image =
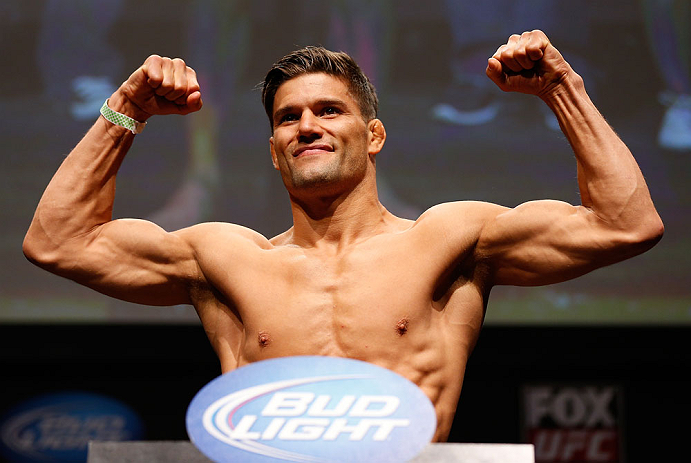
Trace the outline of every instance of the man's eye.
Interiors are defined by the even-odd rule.
[[[297,116],[294,114],[287,114],[283,116],[282,116],[280,120],[281,123],[285,122],[289,122],[297,120]]]
[[[334,107],[327,107],[322,110],[323,115],[335,115],[339,113],[338,109]]]

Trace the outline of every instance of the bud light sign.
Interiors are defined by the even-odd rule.
[[[306,356],[282,358],[253,363],[216,378],[199,391],[187,410],[187,428],[191,441],[207,456],[217,462],[245,461],[264,462],[301,462],[305,463],[370,461],[385,462],[402,462],[412,459],[431,441],[436,428],[436,415],[431,402],[415,384],[391,371],[365,362],[343,358]]]
[[[65,392],[38,396],[20,404],[7,413],[0,422],[0,452],[8,461],[53,462],[83,462],[87,460],[87,446],[89,441],[119,441],[140,439],[143,435],[143,428],[141,419],[130,407],[111,397],[85,392]]]

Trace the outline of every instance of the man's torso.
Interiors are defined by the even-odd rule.
[[[225,372],[254,361],[277,357],[300,355],[338,356],[363,360],[395,371],[418,385],[435,404],[439,421],[436,439],[446,439],[459,395],[466,363],[480,330],[487,295],[486,278],[471,260],[477,227],[469,226],[467,243],[448,245],[435,229],[432,219],[414,222],[398,220],[375,235],[344,246],[305,247],[294,245],[289,237],[280,236],[270,242],[255,238],[252,233],[231,225],[215,224],[214,232],[195,245],[199,265],[214,293],[200,290],[194,304]]]

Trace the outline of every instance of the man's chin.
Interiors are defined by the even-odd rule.
[[[312,176],[306,176],[298,178],[293,178],[290,185],[286,184],[286,188],[291,194],[299,196],[310,195],[318,195],[320,196],[334,194],[339,194],[339,193],[345,180],[329,175],[316,175]]]
[[[317,171],[315,172],[306,172],[292,177],[291,182],[292,186],[299,189],[310,188],[318,188],[318,187],[331,185],[339,182],[339,177],[333,172]]]

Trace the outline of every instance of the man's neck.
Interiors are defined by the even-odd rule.
[[[291,231],[291,243],[306,247],[336,246],[338,249],[382,232],[392,223],[400,220],[385,209],[379,201],[376,190],[376,186],[359,185],[356,189],[344,194],[332,197],[327,196],[317,197],[313,196],[309,200],[299,199],[291,194],[291,202],[294,226]]]

